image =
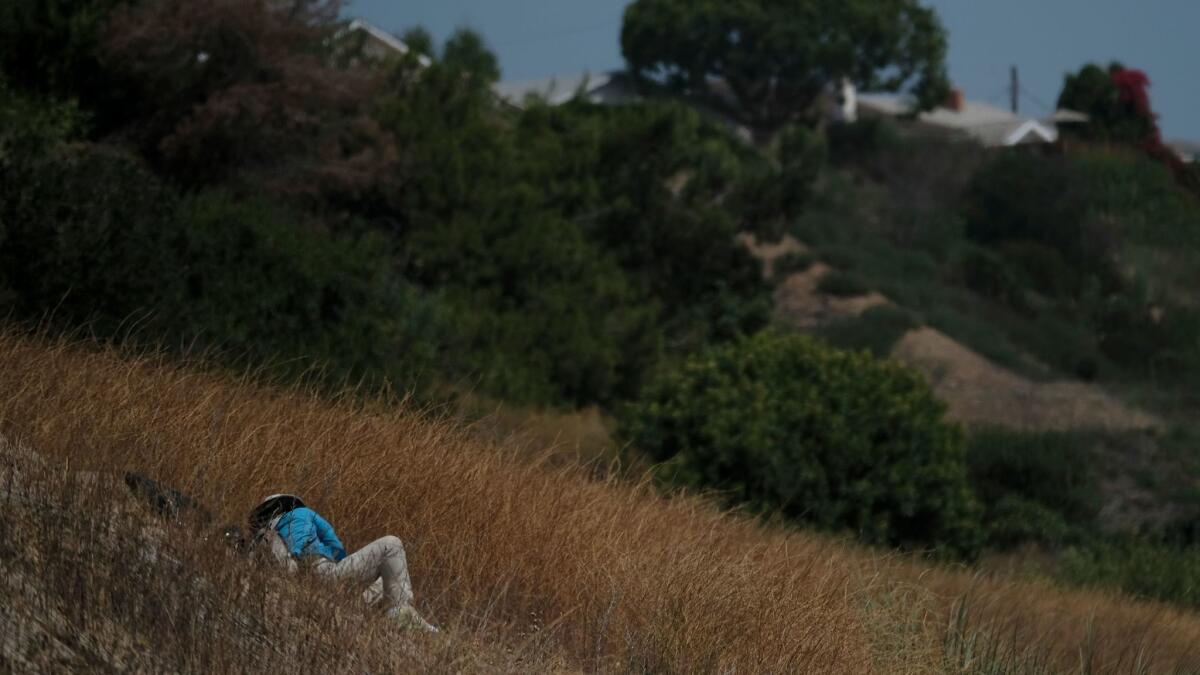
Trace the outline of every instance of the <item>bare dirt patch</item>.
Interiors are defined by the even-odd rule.
[[[831,272],[832,268],[822,262],[815,262],[803,272],[794,273],[779,281],[773,296],[776,317],[788,325],[801,330],[811,330],[840,319],[855,317],[870,308],[889,303],[888,298],[877,292],[851,297],[836,297],[820,292],[818,288],[821,279]],[[744,233],[738,238],[763,264],[764,277],[770,279],[775,277],[775,262],[787,254],[808,252],[808,247],[788,234],[775,243],[759,242],[752,234]]]
[[[774,274],[774,263],[782,256],[793,253],[801,254],[809,251],[808,247],[790,235],[785,235],[777,242],[760,242],[754,234],[746,232],[738,235],[737,240],[743,245],[757,258],[763,263],[764,278],[772,278]]]
[[[775,315],[788,325],[803,330],[811,330],[838,320],[855,317],[873,307],[888,304],[889,300],[881,294],[873,291],[864,295],[847,297],[838,297],[819,292],[818,287],[821,279],[831,272],[832,268],[822,263],[816,262],[804,272],[791,275],[778,285],[774,294]]]
[[[890,355],[926,374],[937,396],[949,405],[948,417],[971,426],[995,426],[1032,431],[1092,429],[1115,431],[1161,428],[1162,422],[1153,415],[1131,408],[1093,384],[1069,381],[1036,382],[999,366],[935,329],[924,328],[908,332],[897,344]],[[778,282],[774,295],[774,313],[785,325],[807,332],[839,320],[855,317],[872,308],[890,303],[887,297],[877,292],[851,297],[836,297],[819,291],[820,280],[834,270],[824,263],[814,262],[808,269],[788,276]],[[809,251],[803,243],[787,235],[776,243],[764,243],[745,233],[738,238],[763,263],[765,276],[772,278],[775,262],[784,255]]]
[[[949,417],[969,425],[980,426],[989,425],[1035,431],[1084,429],[1123,430],[1157,428],[1162,424],[1156,417],[1130,407],[1093,385],[1070,381],[1035,382],[1000,367],[940,332],[929,327],[908,332],[897,344],[892,353],[893,357],[918,369],[926,375],[939,398],[949,403]]]

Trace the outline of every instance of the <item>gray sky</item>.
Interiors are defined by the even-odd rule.
[[[1026,94],[1022,96],[1022,111],[1037,116],[1056,101],[1064,74],[1089,61],[1106,63],[1114,59],[1146,71],[1152,80],[1151,99],[1166,138],[1200,138],[1200,0],[926,0],[940,12],[950,36],[949,66],[952,79],[971,98],[1007,106],[1008,67],[1018,65]],[[422,24],[440,41],[459,25],[478,30],[500,58],[504,79],[516,80],[621,67],[619,37],[622,12],[628,0],[429,0],[422,2],[390,0],[354,0],[348,11],[392,32]]]

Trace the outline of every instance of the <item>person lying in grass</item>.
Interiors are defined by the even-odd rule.
[[[297,496],[277,493],[266,498],[250,512],[249,522],[256,541],[268,543],[276,559],[295,569],[302,563],[319,575],[371,584],[362,595],[370,605],[385,599],[389,606],[388,615],[408,625],[430,632],[438,632],[437,628],[422,618],[413,606],[413,592],[404,548],[400,539],[394,536],[385,536],[349,555],[331,525]]]

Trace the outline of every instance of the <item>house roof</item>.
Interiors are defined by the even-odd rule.
[[[1184,162],[1193,162],[1200,161],[1200,142],[1177,139],[1165,141],[1165,144],[1181,158]]]
[[[520,106],[528,96],[539,96],[552,105],[559,105],[565,103],[575,97],[577,93],[582,93],[585,97],[616,82],[620,71],[610,71],[598,73],[580,73],[554,76],[528,80],[496,83],[492,89],[498,97],[514,106]]]
[[[1026,143],[1051,142],[1057,140],[1058,132],[1053,122],[1022,117],[1002,108],[975,101],[964,101],[961,111],[942,106],[919,114],[917,118],[921,123],[945,129],[962,132],[987,146],[1006,146]],[[858,109],[891,116],[907,115],[913,110],[914,102],[910,97],[887,93],[858,93],[857,98]]]
[[[1085,113],[1073,110],[1062,108],[1056,109],[1047,120],[1057,123],[1086,123],[1090,121],[1090,116]]]
[[[402,55],[407,55],[412,49],[401,40],[390,33],[371,24],[361,19],[355,19],[346,27],[346,31],[363,31],[379,43]],[[421,53],[417,58],[421,66],[428,67],[432,64],[431,58]]]

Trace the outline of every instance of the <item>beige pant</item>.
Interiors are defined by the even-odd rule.
[[[340,579],[352,580],[371,585],[363,593],[363,599],[372,605],[384,597],[389,607],[402,607],[412,604],[413,592],[403,545],[400,539],[394,536],[386,536],[375,541],[336,563],[329,560],[318,562],[314,568],[316,573]]]

